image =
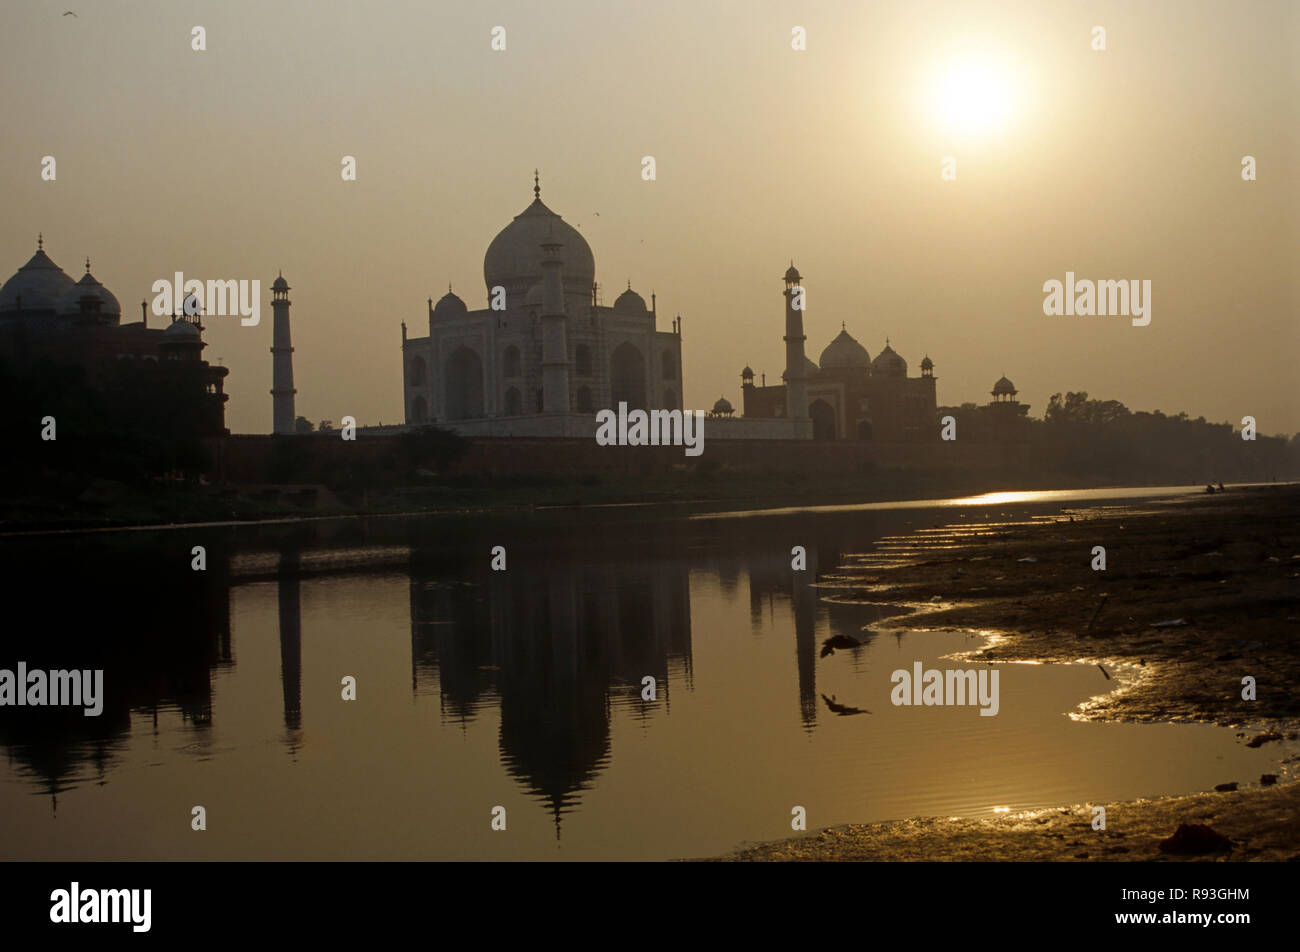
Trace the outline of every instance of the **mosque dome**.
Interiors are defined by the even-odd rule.
[[[99,314],[121,318],[120,304],[112,293],[94,278],[87,267],[86,273],[61,296],[55,306],[56,314],[61,317],[75,317],[81,314],[81,301],[86,298],[96,298],[100,301]]]
[[[745,378],[754,378],[754,372],[750,366],[746,365],[741,372],[741,376]]]
[[[38,249],[29,261],[24,265],[0,287],[0,311],[16,311],[21,303],[22,310],[53,310],[64,293],[75,286],[75,282],[44,253],[42,243],[38,241]]]
[[[168,343],[180,343],[197,342],[202,338],[197,326],[188,320],[184,319],[176,319],[163,331],[163,340]]]
[[[272,291],[287,291],[291,289],[281,274],[275,280],[272,285]]]
[[[868,368],[871,364],[870,356],[867,350],[842,328],[841,333],[824,349],[820,357],[820,369],[859,368]]]
[[[801,275],[791,261],[791,265],[784,276],[786,282],[796,284],[801,280]]]
[[[926,355],[921,362],[920,366],[922,370],[932,370],[934,366],[933,361]]]
[[[628,288],[616,299],[613,308],[616,313],[638,316],[644,315],[648,310],[644,298],[630,288],[630,283]]]
[[[562,276],[565,287],[587,293],[595,279],[594,257],[588,244],[579,232],[540,201],[540,187],[535,187],[535,200],[497,235],[488,246],[484,261],[484,276],[487,287],[502,286],[508,289],[519,289],[540,282],[543,276],[541,245],[546,241],[561,245],[557,254],[563,265]]]
[[[721,397],[715,403],[713,407],[713,414],[718,415],[731,414],[735,411],[732,405],[725,397]]]
[[[1017,393],[1015,386],[1006,376],[1002,376],[993,386],[992,394],[997,395],[1007,394],[1009,395]]]
[[[469,312],[463,300],[449,290],[447,294],[440,298],[434,306],[433,315],[434,319],[447,319],[464,316]]]
[[[873,376],[892,377],[907,377],[907,362],[890,347],[887,340],[885,347],[871,364]]]

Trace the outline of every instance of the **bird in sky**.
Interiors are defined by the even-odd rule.
[[[66,16],[71,15],[75,17],[79,16],[75,12],[71,11],[67,11],[62,14],[62,16]]]

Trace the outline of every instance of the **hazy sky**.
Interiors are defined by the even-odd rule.
[[[641,293],[658,292],[661,331],[682,313],[686,407],[708,408],[722,394],[738,404],[740,368],[748,363],[777,383],[784,363],[782,275],[792,257],[806,279],[808,354],[815,360],[843,323],[874,357],[888,336],[915,373],[926,352],[935,361],[940,404],[981,401],[1004,372],[1039,416],[1051,392],[1079,389],[1141,409],[1184,410],[1219,422],[1254,415],[1264,433],[1300,431],[1296,368],[1300,345],[1300,184],[1300,3],[1276,2],[682,2],[145,2],[9,0],[0,11],[2,280],[29,258],[40,230],[49,255],[76,279],[86,254],[131,321],[158,277],[261,278],[264,299],[279,268],[292,285],[297,411],[313,420],[401,421],[400,321],[419,337],[427,331],[426,299],[452,284],[472,308],[486,306],[481,260],[491,238],[531,201],[532,168],[542,168],[542,199],[588,238],[608,305],[628,278]],[[211,317],[205,356],[230,366],[228,424],[236,433],[271,430],[271,319],[267,302],[258,328]],[[1094,279],[1150,279],[1153,320],[1142,328],[1121,317],[1045,317],[1042,284],[1069,271]],[[358,181],[340,180],[342,155],[357,156]],[[57,182],[41,181],[41,156],[57,157]],[[1241,181],[1242,156],[1256,157],[1258,182]],[[656,157],[658,181],[641,180],[641,156]],[[192,26],[206,27],[207,52],[191,51]],[[507,51],[490,50],[494,25],[506,27]],[[792,27],[806,28],[807,51],[791,50]],[[956,181],[941,180],[942,156],[956,158]],[[1092,50],[1095,25],[1106,27],[1106,51]]]

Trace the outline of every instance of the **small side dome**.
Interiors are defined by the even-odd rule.
[[[923,359],[920,365],[922,370],[932,370],[934,366],[933,361],[926,355]]]
[[[870,366],[870,356],[866,349],[842,328],[842,332],[822,351],[819,364],[822,369],[863,368]]]
[[[201,335],[197,326],[186,319],[176,319],[163,331],[163,340],[168,343],[182,343],[197,342],[201,340]]]
[[[741,373],[741,377],[751,379],[754,377],[754,372],[750,366],[746,365],[743,369]]]
[[[281,273],[275,280],[272,285],[272,291],[287,291],[291,289],[287,282],[283,277]]]
[[[61,317],[76,317],[82,313],[82,299],[98,300],[98,313],[103,316],[120,318],[121,310],[118,300],[87,270],[80,280],[65,292],[60,298],[55,307],[56,314]]]
[[[463,300],[449,290],[434,306],[433,315],[434,319],[447,319],[465,316],[469,313],[467,307]]]
[[[729,415],[733,413],[734,409],[731,403],[725,397],[721,397],[715,403],[712,411],[714,415]]]
[[[1006,376],[1002,376],[993,386],[992,395],[1013,395],[1017,393],[1015,386]]]
[[[629,284],[629,288],[619,295],[612,308],[616,313],[634,316],[641,316],[649,312],[644,298],[631,289]]]
[[[801,280],[801,275],[792,263],[785,273],[784,277],[785,281],[792,284],[798,284]]]
[[[886,346],[871,364],[872,376],[891,377],[907,377],[907,363],[900,355],[895,352],[889,344],[887,339]]]

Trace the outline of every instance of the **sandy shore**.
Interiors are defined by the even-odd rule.
[[[980,656],[991,660],[1086,661],[1124,669],[1126,686],[1084,710],[1093,719],[1211,721],[1240,728],[1241,743],[1260,745],[1300,734],[1300,488],[1277,487],[1122,506],[1095,506],[1025,523],[974,522],[934,528],[876,545],[876,551],[837,571],[834,580],[853,601],[908,604],[915,610],[876,627],[981,629],[1002,635]],[[1108,831],[1095,833],[1085,805],[984,819],[922,819],[839,828],[739,850],[727,860],[1124,860],[1181,859],[1300,860],[1300,782],[1238,790],[1108,805]],[[1159,849],[1181,824],[1204,824],[1225,839],[1177,853]],[[1242,677],[1256,678],[1257,700],[1242,700]],[[1092,570],[1095,545],[1106,548],[1106,571]]]

